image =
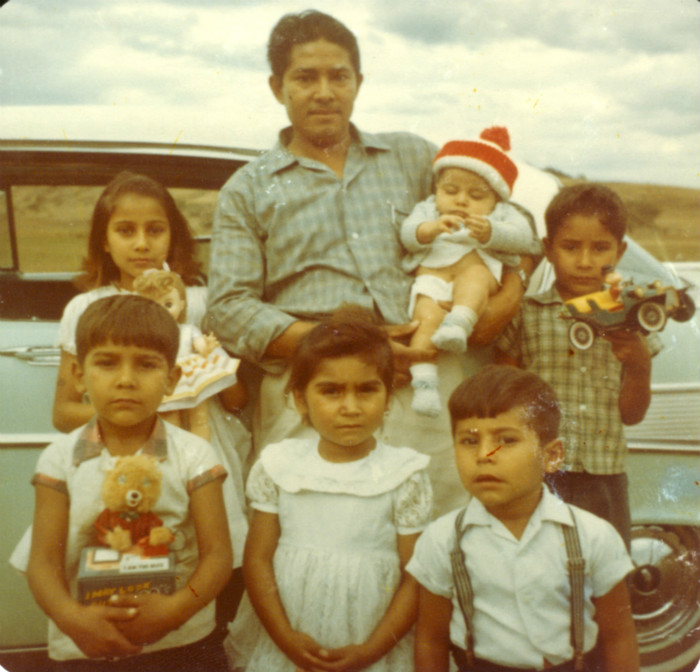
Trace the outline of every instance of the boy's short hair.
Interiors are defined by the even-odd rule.
[[[359,306],[353,305],[344,305],[318,324],[301,339],[291,359],[290,376],[285,391],[303,393],[316,371],[320,362],[324,360],[350,356],[357,356],[369,364],[376,366],[378,374],[389,395],[392,389],[394,371],[393,358],[389,337],[379,321],[371,312]]]
[[[587,182],[565,187],[558,192],[547,207],[545,214],[547,237],[552,240],[567,216],[576,215],[596,216],[604,227],[621,243],[626,232],[627,220],[627,210],[619,195],[611,189],[601,184]]]
[[[81,365],[91,350],[109,342],[120,345],[131,345],[150,349],[158,352],[165,357],[170,367],[174,366],[179,345],[179,328],[174,319],[166,309],[151,299],[129,294],[108,296],[91,303],[79,318],[76,329],[76,348],[78,361]]]
[[[297,14],[290,13],[283,16],[274,27],[270,35],[267,53],[269,62],[273,75],[281,78],[288,67],[291,59],[291,52],[294,46],[316,41],[322,39],[338,45],[347,51],[356,74],[360,75],[360,60],[359,49],[355,35],[341,22],[329,15],[315,10],[306,10]]]
[[[557,438],[561,413],[558,401],[552,387],[536,374],[513,366],[491,364],[483,368],[477,373],[461,383],[453,392],[448,403],[453,436],[458,421],[469,418],[491,418],[521,406],[526,414],[526,424],[537,434],[541,444],[545,444]]]

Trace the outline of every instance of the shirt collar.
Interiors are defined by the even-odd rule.
[[[73,462],[76,467],[85,461],[99,456],[106,447],[103,442],[97,421],[97,416],[93,416],[80,433],[73,451]],[[153,456],[159,460],[165,460],[167,456],[167,444],[165,426],[161,419],[157,417],[152,433],[141,449],[141,453]]]
[[[569,507],[551,492],[547,487],[543,485],[543,494],[530,520],[549,521],[572,526],[573,522]],[[472,497],[468,505],[463,521],[464,526],[490,526],[495,519],[476,497]]]
[[[550,288],[544,291],[526,298],[536,303],[545,304],[555,304],[559,303],[563,305],[564,301],[553,283]]]
[[[291,140],[293,130],[291,126],[287,126],[279,132],[278,139],[274,146],[266,156],[267,167],[270,174],[274,174],[299,163],[299,158],[288,150],[287,146]],[[364,150],[389,151],[391,148],[376,135],[360,131],[355,125],[351,123],[350,130],[354,143]]]

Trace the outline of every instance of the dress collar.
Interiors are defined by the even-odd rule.
[[[99,456],[106,447],[103,442],[97,421],[97,415],[93,417],[80,432],[73,451],[73,464],[78,467],[82,462]],[[167,443],[165,427],[160,418],[156,418],[156,422],[150,436],[140,450],[142,454],[151,455],[160,460],[165,460],[167,456]]]

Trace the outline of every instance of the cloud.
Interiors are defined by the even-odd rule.
[[[554,3],[549,0],[492,0],[488,3],[466,3],[461,0],[442,0],[439,12],[429,3],[400,3],[378,0],[374,14],[375,27],[410,40],[427,44],[453,44],[464,45],[475,49],[490,42],[526,36],[546,46],[560,46],[573,50],[627,51],[634,52],[640,50],[653,53],[681,51],[698,41],[697,3],[692,0],[677,0],[672,11],[660,12],[659,0],[631,0],[612,3],[608,0],[568,1]]]
[[[514,150],[530,162],[602,179],[644,180],[698,186],[700,158],[700,25],[697,0],[674,0],[672,12],[656,0],[492,0],[486,3],[443,0],[438,8],[420,0],[397,3],[386,0],[326,0],[321,8],[345,22],[359,38],[365,79],[355,109],[355,122],[368,130],[412,130],[436,142],[479,132],[483,127],[497,122],[510,127]],[[133,109],[145,127],[158,126],[164,108],[199,108],[202,123],[240,146],[272,138],[287,118],[268,90],[265,48],[270,30],[283,13],[307,9],[309,0],[120,0],[73,0],[61,4],[32,0],[12,0],[0,9],[0,103],[3,107],[24,105],[99,105]]]

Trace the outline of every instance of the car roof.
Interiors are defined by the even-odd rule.
[[[129,170],[149,175],[169,187],[189,187],[219,189],[235,170],[259,154],[257,150],[174,143],[55,140],[0,140],[0,184],[31,185],[73,184],[80,185],[105,185],[121,170]]]
[[[236,132],[217,123],[200,108],[175,106],[162,108],[97,105],[87,106],[6,106],[0,109],[0,178],[7,184],[66,184],[66,176],[72,174],[76,184],[104,185],[120,170],[126,169],[151,175],[169,187],[186,187],[219,188],[236,169],[259,154],[260,150],[230,142]]]

